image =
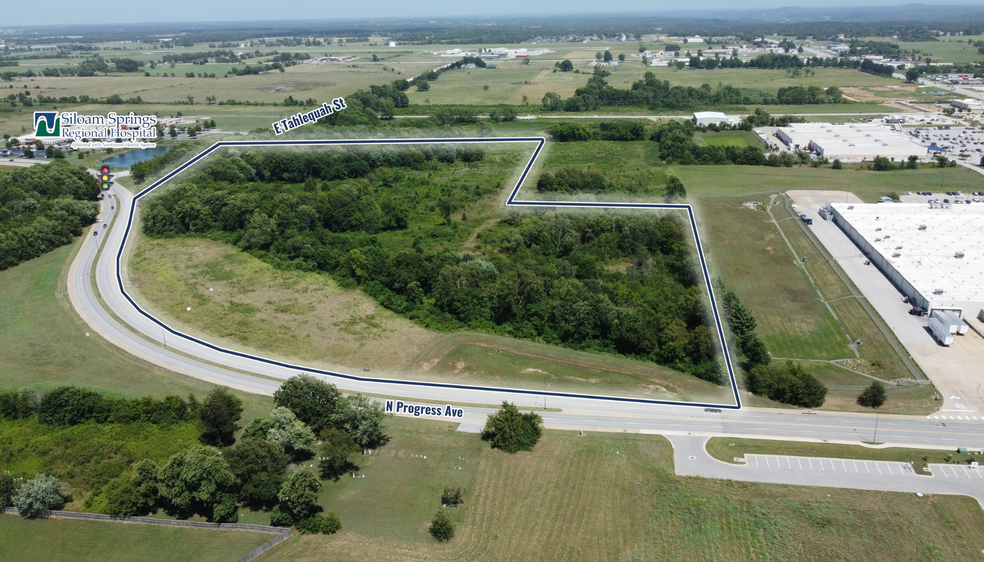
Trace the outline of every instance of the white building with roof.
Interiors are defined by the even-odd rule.
[[[788,126],[776,128],[776,136],[787,145],[790,150],[803,150],[832,160],[837,159],[844,161],[871,161],[878,155],[897,162],[906,161],[910,155],[915,155],[922,159],[926,158],[926,148],[907,136],[879,124],[873,123],[834,124],[824,123],[796,123]]]
[[[696,125],[701,126],[725,124],[730,124],[731,122],[727,115],[721,112],[706,111],[704,112],[695,112],[693,115],[693,121]]]
[[[832,211],[833,220],[902,293],[927,310],[956,310],[963,316],[977,316],[984,307],[984,205],[970,204],[935,206],[924,204],[860,204],[835,203],[827,205]]]

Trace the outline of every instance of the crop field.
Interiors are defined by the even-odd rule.
[[[212,388],[210,384],[154,366],[123,352],[96,334],[76,315],[66,294],[65,280],[70,262],[78,247],[78,242],[0,272],[0,356],[0,388],[13,389],[28,386],[47,389],[68,384],[75,384],[115,396],[136,397],[151,395],[160,398],[168,394],[186,395],[192,393],[202,396]],[[234,391],[244,402],[246,419],[255,417],[260,410],[269,410],[269,398]]]
[[[270,533],[183,528],[110,522],[57,519],[28,519],[12,515],[2,515],[0,521],[0,558],[7,562],[34,562],[41,559],[103,562],[108,561],[147,562],[182,561],[222,562],[239,558],[273,537]]]
[[[508,455],[481,445],[476,434],[460,435],[442,422],[392,419],[389,444],[372,456],[355,459],[366,478],[347,478],[326,485],[325,508],[340,514],[344,529],[335,536],[301,536],[259,560],[461,560],[691,560],[700,559],[831,560],[849,552],[860,560],[909,560],[912,552],[930,552],[938,559],[976,558],[980,541],[984,539],[984,514],[971,498],[940,496],[920,498],[907,494],[767,485],[677,477],[672,474],[672,448],[663,437],[632,434],[600,434],[547,431],[533,452]],[[466,487],[465,504],[451,510],[457,523],[456,535],[448,544],[438,544],[427,536],[428,520],[440,506],[440,490],[449,484]]]

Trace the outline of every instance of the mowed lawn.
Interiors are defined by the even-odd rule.
[[[847,558],[868,561],[912,560],[914,553],[932,560],[979,559],[979,546],[984,537],[984,514],[974,500],[968,498],[802,487],[778,486],[678,477],[672,471],[672,447],[660,436],[547,431],[533,452],[510,455],[488,448],[477,435],[453,433],[445,422],[391,419],[390,442],[371,458],[355,458],[366,478],[344,477],[340,482],[327,484],[325,508],[340,514],[344,528],[337,536],[305,535],[259,558],[264,561],[367,560],[482,560],[507,561],[548,560],[787,560],[822,561]],[[427,533],[429,520],[440,507],[440,490],[449,485],[465,487],[464,505],[450,510],[457,526],[454,538],[447,544],[436,543]]]
[[[226,562],[236,560],[272,538],[272,533],[170,527],[112,522],[57,519],[41,519],[33,520],[13,515],[0,515],[0,560],[7,562],[36,562],[40,560],[52,561],[95,562],[163,562],[167,561]]]
[[[119,396],[134,397],[150,395],[160,398],[168,394],[186,395],[192,393],[202,396],[212,388],[211,384],[163,369],[131,356],[103,339],[82,321],[74,311],[66,293],[67,270],[79,244],[69,245],[4,271],[0,271],[0,389],[14,389],[26,386],[50,388],[68,384],[82,385],[97,391]],[[250,418],[269,410],[269,398],[233,391],[245,402],[246,417]]]
[[[767,203],[768,197],[706,199],[699,202],[699,227],[704,240],[704,251],[711,264],[712,276],[720,277],[728,288],[735,292],[758,319],[758,332],[774,356],[819,359],[836,359],[853,357],[846,338],[801,269],[796,264],[778,230],[765,211],[746,207],[745,202]]]

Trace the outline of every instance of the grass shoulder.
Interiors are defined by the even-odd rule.
[[[115,522],[71,520],[65,519],[31,519],[10,515],[0,515],[0,558],[7,562],[31,562],[41,559],[51,560],[100,561],[157,562],[195,560],[205,562],[234,560],[246,554],[274,536],[270,533],[181,528],[152,525],[126,524]]]

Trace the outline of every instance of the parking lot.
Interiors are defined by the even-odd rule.
[[[807,457],[747,454],[746,459],[746,465],[760,469],[769,469],[789,471],[837,473],[880,475],[887,477],[908,476],[914,474],[911,466],[907,463]]]
[[[966,478],[973,479],[984,479],[984,475],[982,475],[979,467],[975,467],[963,465],[930,464],[930,469],[933,474],[938,477],[943,477],[949,479],[962,479]]]
[[[944,155],[952,159],[958,159],[974,164],[979,164],[984,154],[984,130],[961,127],[941,126],[932,125],[924,127],[918,127],[909,131],[914,133],[920,142],[928,146],[936,146],[945,150]]]
[[[945,192],[910,192],[900,195],[900,202],[905,203],[918,203],[936,205],[944,205],[984,203],[984,192],[978,191],[965,192],[953,191]]]

